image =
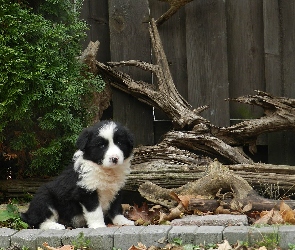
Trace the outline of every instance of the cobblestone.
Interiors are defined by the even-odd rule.
[[[35,250],[45,242],[54,247],[58,247],[62,245],[73,244],[82,232],[85,238],[89,240],[91,249],[96,250],[112,250],[113,248],[126,250],[133,245],[137,245],[139,241],[148,246],[164,246],[168,241],[171,242],[175,239],[181,239],[184,244],[201,244],[219,243],[226,239],[232,244],[236,243],[238,240],[252,244],[256,242],[277,237],[279,244],[282,249],[288,249],[288,244],[295,244],[295,226],[271,226],[261,227],[239,226],[191,226],[165,226],[151,225],[149,226],[136,226],[110,227],[94,229],[90,229],[86,228],[69,230],[44,230],[30,229],[18,231],[7,228],[0,228],[0,247],[5,249],[13,245],[24,246],[32,250]]]

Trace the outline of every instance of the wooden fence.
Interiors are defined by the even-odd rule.
[[[262,111],[258,108],[226,101],[224,99],[250,94],[254,94],[254,90],[262,90],[278,96],[284,96],[295,98],[295,0],[194,0],[181,9],[165,23],[159,27],[159,30],[175,84],[181,94],[195,108],[206,104],[211,107],[201,114],[217,126],[228,126],[241,120],[254,118],[262,116]],[[148,31],[148,22],[151,17],[157,19],[170,7],[167,3],[156,0],[85,0],[82,17],[91,25],[85,47],[90,40],[100,40],[100,47],[97,59],[102,62],[135,59],[152,62],[150,42]],[[135,133],[137,144],[151,145],[156,143],[165,130],[169,129],[170,125],[165,115],[119,91],[114,89],[113,93],[112,118],[125,124]],[[268,163],[295,165],[295,137],[292,132],[281,132],[260,137],[259,144],[267,146]],[[152,83],[152,74],[128,67],[127,71],[136,79]]]

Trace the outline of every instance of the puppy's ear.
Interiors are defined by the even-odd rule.
[[[82,151],[84,151],[88,141],[90,137],[90,133],[88,129],[86,127],[81,133],[78,138],[76,143],[76,147]]]

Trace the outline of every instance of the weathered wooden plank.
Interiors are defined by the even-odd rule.
[[[264,54],[263,31],[263,0],[245,0],[241,1],[231,0],[226,0],[227,17],[228,45],[229,79],[230,89],[229,93],[232,98],[253,93],[253,90],[265,90],[264,79]],[[262,110],[256,107],[255,108],[248,105],[243,105],[230,102],[230,113],[231,119],[247,119],[262,116]]]
[[[267,92],[277,96],[283,96],[283,91],[281,65],[281,55],[280,46],[281,42],[280,33],[280,20],[279,5],[278,0],[263,0],[263,11],[264,33],[264,43],[265,65],[265,78],[266,90]],[[284,137],[284,132],[276,132],[268,135],[268,162],[274,164],[282,164],[286,163],[286,145]]]
[[[188,101],[195,107],[206,105],[210,106],[208,110],[202,113],[203,116],[214,124],[220,126],[227,126],[229,123],[229,103],[224,101],[229,96],[228,83],[227,51],[226,28],[225,2],[222,0],[201,0],[192,2],[185,7],[186,13],[186,48],[188,75]]]
[[[280,46],[280,30],[279,9],[278,0],[263,0],[263,12],[264,34],[264,45],[265,67],[265,75],[266,91],[271,94],[278,96],[282,96],[282,91],[283,89],[281,83],[282,79],[280,57],[281,59]]]
[[[110,44],[108,18],[108,0],[99,0],[101,1],[93,0],[84,0],[81,16],[89,25],[89,29],[87,32],[87,38],[83,44],[84,50],[90,41],[94,42],[98,40],[100,42],[99,51],[97,55],[97,60],[102,62],[106,62],[110,60]]]
[[[283,76],[284,96],[294,98],[295,96],[295,86],[294,82],[295,76],[295,52],[294,48],[295,42],[295,21],[294,17],[295,13],[295,1],[280,1],[281,14],[282,30],[282,36],[283,40],[282,49]]]
[[[283,95],[287,97],[294,98],[295,96],[295,52],[294,48],[295,42],[295,18],[294,20],[295,12],[295,1],[279,1],[280,14],[281,18],[281,32],[282,42],[281,46],[282,54],[282,77]],[[291,164],[295,163],[295,156],[294,152],[295,144],[295,137],[294,132],[284,132],[283,135],[284,144],[280,145],[280,148],[282,145],[284,152],[283,152],[284,161],[280,164]],[[275,154],[279,157],[280,151]]]
[[[263,0],[245,0],[241,1],[231,0],[200,0],[189,3],[186,7],[181,9],[170,19],[161,26],[159,30],[175,84],[182,96],[186,99],[195,107],[206,104],[210,105],[210,109],[202,114],[215,124],[221,126],[227,126],[229,118],[228,108],[230,104],[231,119],[244,119],[261,116],[262,111],[251,106],[222,101],[229,96],[234,97],[253,93],[254,89],[265,90],[270,93],[279,96],[295,97],[295,76],[294,33],[295,21],[294,17],[295,11],[295,1]],[[157,18],[169,8],[168,4],[157,0],[140,0],[136,1],[128,0],[85,0],[82,16],[90,25],[88,40],[99,40],[101,43],[98,57],[100,61],[137,59],[149,61],[151,57],[147,27],[147,22],[149,18],[148,7],[150,7],[151,17]],[[134,132],[137,139],[137,144],[153,144],[153,137],[152,133],[153,121],[151,108],[116,90],[114,96],[114,119],[126,124]],[[291,133],[281,132],[270,136],[268,140],[269,148],[269,159],[270,163],[295,164],[295,156],[292,151],[294,138]],[[136,79],[151,82],[150,74],[132,69],[128,69]],[[156,118],[166,118],[156,113]],[[228,81],[230,88],[228,92]]]
[[[109,17],[110,39],[110,45],[111,61],[118,61],[134,59],[150,62],[151,58],[150,41],[148,30],[148,23],[149,13],[147,0],[109,0]],[[126,125],[135,135],[137,145],[140,144],[148,145],[153,144],[153,119],[152,108],[145,104],[141,103],[134,98],[117,90],[113,90],[113,119]],[[121,68],[127,73],[131,74],[134,79],[138,80],[142,80],[147,82],[151,82],[151,74],[134,68],[125,69]]]

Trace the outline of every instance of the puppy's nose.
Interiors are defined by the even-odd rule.
[[[111,159],[112,163],[117,164],[118,162],[118,157],[111,157]]]

